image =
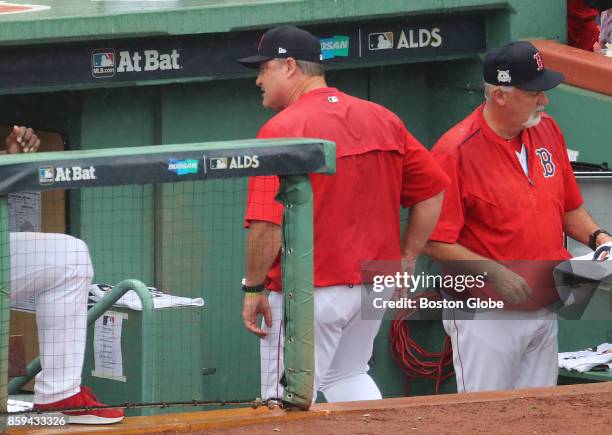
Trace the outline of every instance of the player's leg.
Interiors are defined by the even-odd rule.
[[[332,402],[362,400],[374,400],[383,398],[380,391],[373,380],[368,374],[369,367],[368,362],[371,358],[373,347],[373,342],[378,332],[382,319],[370,320],[362,320],[361,315],[361,294],[358,287],[339,286],[330,291],[328,304],[338,306],[342,311],[342,315],[338,316],[338,325],[335,336],[336,348],[327,370],[320,373],[321,378],[319,388],[324,394],[327,401]],[[317,323],[321,323],[324,318],[317,309]],[[323,330],[317,333],[317,340],[326,329],[324,324],[319,326]],[[321,347],[317,341],[317,350]]]
[[[533,320],[534,327],[533,337],[526,350],[520,365],[516,388],[527,388],[545,386],[556,386],[558,377],[558,344],[557,335],[558,329],[556,313],[540,310],[541,314],[537,320]]]
[[[93,275],[93,270],[87,246],[83,241],[63,234],[23,233],[10,234],[11,268],[11,300],[17,302],[21,297],[30,295],[35,298],[36,317],[38,329],[41,370],[35,380],[34,409],[41,411],[74,408],[86,408],[103,406],[88,388],[80,385],[86,340],[87,308],[87,298]],[[124,417],[123,410],[114,408],[84,411],[62,411],[68,418],[69,423],[94,424],[106,424],[120,422]]]
[[[325,378],[334,358],[345,326],[353,315],[354,307],[354,302],[350,300],[350,296],[355,293],[359,293],[356,289],[345,286],[332,286],[328,287],[316,288],[314,301],[315,315],[315,391],[323,391]]]
[[[28,233],[10,233],[12,299],[16,301],[20,298],[31,296],[35,297],[36,316],[41,364],[42,370],[36,377],[34,402],[40,404],[44,404],[58,401],[78,393],[80,389],[81,376],[86,340],[87,306],[88,291],[93,275],[93,271],[88,249],[84,242],[73,237],[60,234]]]
[[[284,337],[283,312],[283,294],[279,292],[270,292],[268,299],[270,306],[272,318],[272,326],[268,328],[262,318],[262,327],[268,331],[268,335],[260,341],[261,391],[261,396],[263,400],[269,399],[282,398],[284,389],[280,382],[284,369],[283,351]]]
[[[529,341],[528,334],[529,322],[513,319],[511,314],[503,313],[489,313],[481,319],[477,313],[475,319],[473,313],[465,313],[460,310],[452,309],[444,309],[444,329],[451,338],[453,350],[453,360],[456,377],[458,392],[474,392],[481,391],[513,389],[517,378],[522,354]],[[494,314],[499,319],[491,319]]]

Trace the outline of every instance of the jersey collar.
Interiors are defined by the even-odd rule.
[[[329,87],[324,87],[322,88],[318,88],[307,92],[302,94],[294,103],[298,101],[310,98],[316,97],[320,95],[326,95],[330,94],[339,93],[338,89],[337,88]]]

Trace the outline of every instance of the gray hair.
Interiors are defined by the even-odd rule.
[[[319,63],[301,60],[296,60],[297,65],[304,75],[309,76],[320,76],[325,77],[325,70],[323,65]],[[286,62],[286,58],[275,58],[274,60],[277,62]]]
[[[512,86],[503,86],[495,85],[485,82],[484,83],[484,94],[485,100],[489,100],[492,94],[493,89],[497,87],[498,88],[499,88],[504,92],[513,92],[515,88]]]
[[[322,64],[314,62],[307,61],[301,60],[296,60],[297,63],[301,71],[307,76],[325,76],[325,70]]]

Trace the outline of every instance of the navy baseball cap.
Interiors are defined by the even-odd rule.
[[[483,76],[486,83],[499,86],[512,86],[529,91],[545,91],[554,88],[564,81],[565,77],[561,73],[545,68],[540,53],[530,42],[524,41],[510,43],[498,49],[488,52],[485,57],[483,65]]]
[[[259,42],[257,54],[236,60],[237,62],[247,67],[258,68],[260,63],[276,58],[293,58],[297,60],[301,60],[318,63],[322,63],[321,45],[319,39],[310,33],[304,30],[294,26],[287,25],[273,28],[264,33]]]

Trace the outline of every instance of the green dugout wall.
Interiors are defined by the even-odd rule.
[[[40,11],[0,16],[0,124],[25,124],[40,130],[58,131],[65,136],[67,150],[253,138],[259,128],[272,114],[262,109],[253,73],[230,62],[253,49],[262,30],[277,24],[292,23],[308,28],[329,42],[328,83],[354,95],[381,103],[397,113],[413,134],[427,146],[481,102],[480,58],[485,50],[513,39],[544,38],[565,42],[565,0],[387,0],[383,1],[313,0],[240,1],[191,0],[160,2],[76,2],[68,0],[41,0],[35,3],[51,7]],[[139,225],[130,241],[93,236],[102,228],[94,210],[114,207],[78,193],[71,193],[68,213],[70,233],[101,241],[90,247],[94,261],[119,246],[126,256],[96,268],[96,281],[117,282],[130,276],[159,287],[181,288],[180,270],[160,267],[162,256],[172,256],[172,249],[180,249],[181,240],[168,241],[160,211],[181,192],[165,192],[166,187],[143,186],[129,194],[141,200],[121,205],[128,213],[118,225]],[[204,320],[203,347],[210,347],[225,331],[215,329],[216,320],[227,313],[213,308],[219,304],[239,308],[241,295],[238,290],[243,268],[243,258],[229,258],[230,247],[243,246],[244,234],[235,234],[234,228],[242,222],[243,206],[228,211],[225,226],[206,229],[202,237],[227,237],[229,251],[196,260],[206,273],[215,274],[227,284],[206,295],[208,307]],[[586,156],[600,155],[612,162],[612,151],[601,138],[610,138],[612,127],[608,121],[584,137],[588,128],[577,120],[569,107],[579,101],[584,114],[609,109],[609,97],[590,95],[567,86],[550,94],[564,103],[552,104],[550,112],[564,122],[563,129],[572,131],[570,145]],[[373,373],[386,395],[402,395],[401,375],[388,355],[387,324],[383,324],[372,364]],[[433,351],[442,343],[442,331],[438,321],[421,322],[413,328],[414,337]],[[233,350],[256,348],[258,340],[241,330],[239,315],[231,337]],[[186,183],[180,188],[202,190],[202,194],[224,196],[223,191],[212,182],[202,185]],[[411,394],[431,393],[434,387],[430,381],[411,382]],[[388,49],[373,50],[371,34],[394,40]],[[206,228],[208,210],[198,210],[192,217]],[[244,388],[257,391],[256,376],[244,376]],[[210,386],[225,385],[228,380],[218,373]],[[145,50],[156,50],[157,57],[150,55],[148,72]]]

